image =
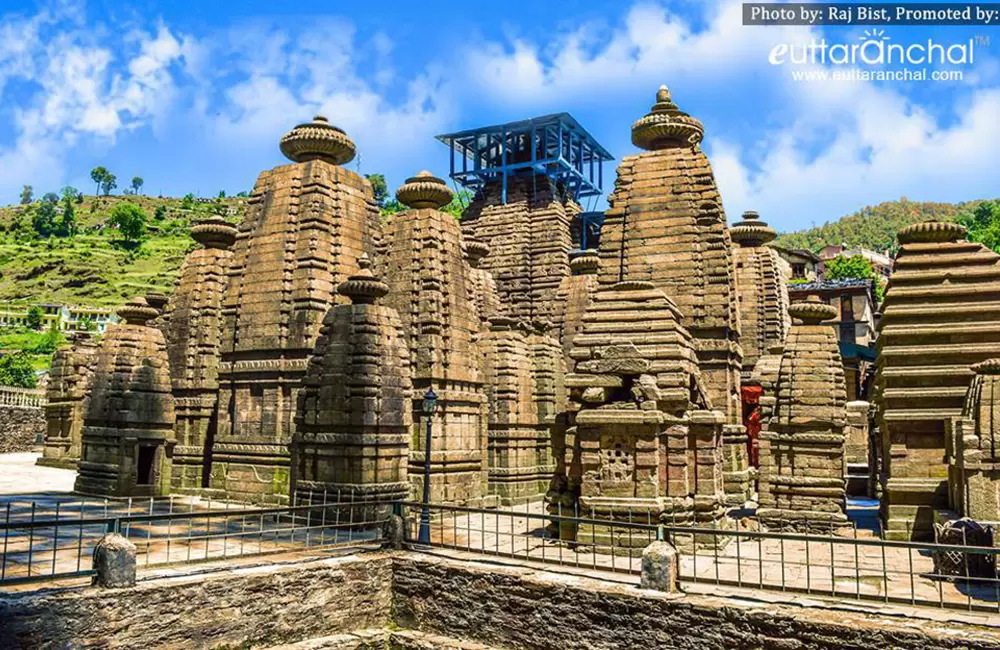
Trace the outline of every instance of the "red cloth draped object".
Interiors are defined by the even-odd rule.
[[[753,467],[759,467],[758,447],[759,443],[759,435],[761,428],[760,401],[763,391],[761,386],[755,385],[746,385],[741,387],[741,395],[743,406],[743,423],[747,432],[748,451],[750,462]]]

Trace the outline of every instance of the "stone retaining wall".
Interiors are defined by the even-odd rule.
[[[364,650],[459,648],[467,650],[584,648],[594,650],[631,648],[824,650],[871,649],[1000,649],[1000,629],[928,618],[916,619],[862,612],[848,604],[839,608],[808,607],[700,595],[666,594],[606,580],[540,571],[528,567],[489,565],[408,552],[378,553],[211,571],[189,575],[142,580],[132,589],[54,589],[0,595],[0,648],[112,647],[117,648],[262,648]]]
[[[29,452],[36,444],[37,437],[44,434],[46,423],[43,409],[41,408],[0,405],[0,453]]]

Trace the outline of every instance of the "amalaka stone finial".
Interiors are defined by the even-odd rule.
[[[656,102],[649,113],[632,125],[632,141],[634,145],[647,150],[658,150],[672,147],[697,146],[704,137],[704,127],[700,121],[681,111],[673,101],[669,89],[663,84],[656,93]]]
[[[965,239],[968,230],[959,224],[950,222],[942,222],[934,219],[930,219],[903,228],[897,233],[897,238],[900,244],[925,243],[952,243]]]
[[[228,250],[234,245],[237,233],[236,227],[220,217],[211,217],[194,222],[190,231],[191,237],[205,248]]]
[[[481,260],[489,255],[491,251],[491,247],[487,244],[477,240],[471,239],[466,241],[465,246],[465,253],[471,265],[476,268]]]
[[[788,310],[790,316],[800,320],[806,324],[818,324],[836,317],[837,311],[835,307],[823,302],[816,296],[809,296],[805,301],[791,304]]]
[[[145,325],[151,320],[155,319],[159,314],[158,310],[150,306],[144,297],[137,297],[117,310],[117,316],[123,320],[126,324],[133,325]]]
[[[353,304],[374,304],[376,300],[388,294],[390,288],[371,272],[371,263],[366,252],[358,260],[359,271],[356,275],[352,275],[338,286],[337,290],[340,295],[350,298]]]
[[[421,209],[425,208],[438,209],[450,203],[453,197],[453,193],[447,186],[443,180],[434,176],[428,171],[424,170],[412,177],[408,178],[404,184],[396,192],[397,200],[413,209]]]
[[[145,302],[159,313],[162,313],[169,300],[167,296],[161,293],[155,292],[150,292],[145,295]]]
[[[356,149],[353,142],[342,129],[330,124],[326,117],[317,114],[311,122],[300,124],[284,135],[280,142],[280,149],[285,156],[294,162],[304,162],[314,160],[322,160],[337,165],[343,165],[349,162],[355,157]]]
[[[1000,358],[992,358],[973,365],[970,370],[979,375],[1000,375]]]
[[[776,231],[765,222],[760,220],[759,214],[755,211],[747,211],[743,213],[742,220],[736,223],[730,228],[731,239],[742,247],[753,247],[760,246],[776,239],[777,235]]]
[[[599,256],[596,250],[590,249],[586,249],[571,254],[569,263],[572,275],[581,275],[594,274],[598,271],[600,264]]]

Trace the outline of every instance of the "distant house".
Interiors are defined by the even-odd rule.
[[[842,255],[849,258],[859,255],[868,260],[877,274],[886,279],[891,275],[893,267],[893,258],[886,254],[859,247],[854,249],[844,244],[839,245],[828,245],[819,252],[820,264],[820,276],[822,277],[826,262]]]
[[[37,304],[42,311],[43,331],[51,328],[54,324],[61,331],[67,332],[76,331],[94,331],[98,333],[104,333],[108,325],[117,322],[117,318],[113,309],[100,307],[72,306],[49,304]],[[0,327],[6,328],[27,327],[28,310],[34,305],[22,303],[0,303]]]
[[[789,284],[788,289],[791,302],[798,302],[814,295],[837,309],[838,317],[831,325],[836,328],[845,370],[849,400],[868,400],[869,384],[875,356],[875,314],[878,308],[874,282],[870,279],[844,279],[842,280]]]
[[[777,251],[781,258],[788,266],[786,277],[793,281],[815,281],[821,278],[818,266],[821,260],[817,255],[806,249],[791,249],[778,246],[772,244],[768,244]]]

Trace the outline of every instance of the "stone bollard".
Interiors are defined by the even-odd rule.
[[[392,514],[386,522],[385,538],[385,546],[397,550],[403,549],[405,536],[406,524],[405,520],[400,515]]]
[[[662,541],[656,541],[645,547],[642,554],[641,587],[645,589],[653,589],[666,592],[679,592],[678,580],[679,574],[679,556],[677,551],[670,543]]]
[[[100,540],[95,549],[93,557],[93,567],[97,571],[92,584],[107,588],[130,587],[135,586],[136,576],[136,548],[134,544],[124,537],[116,533],[108,533]]]

